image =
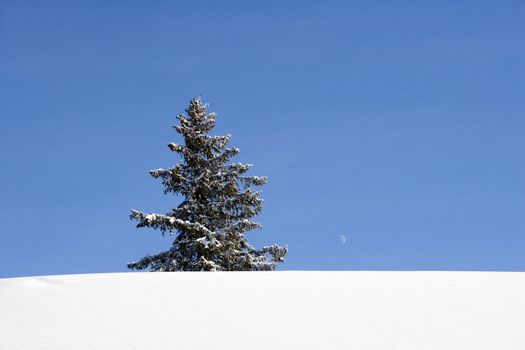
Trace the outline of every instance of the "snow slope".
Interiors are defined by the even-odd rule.
[[[54,349],[198,349],[368,349],[447,349],[490,349],[525,350],[525,273],[449,272],[285,272],[178,273],[130,273],[56,276],[0,279],[0,349]]]

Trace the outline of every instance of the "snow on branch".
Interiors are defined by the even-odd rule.
[[[147,214],[133,209],[132,208],[130,218],[138,221],[137,227],[150,227],[156,229],[160,229],[163,235],[167,230],[173,235],[174,230],[194,232],[203,235],[211,234],[211,231],[202,224],[178,219],[172,216],[152,213]]]

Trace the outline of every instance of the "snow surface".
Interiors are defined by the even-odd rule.
[[[0,279],[0,350],[21,349],[197,349],[288,349],[448,349],[490,349],[525,350],[525,273],[453,272],[283,272],[145,273],[127,273],[53,276]]]

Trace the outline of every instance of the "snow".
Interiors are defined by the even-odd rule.
[[[12,350],[21,349],[91,349],[288,349],[448,349],[490,349],[525,350],[525,273],[455,272],[283,272],[246,272],[126,273],[50,276],[0,279],[0,349]]]

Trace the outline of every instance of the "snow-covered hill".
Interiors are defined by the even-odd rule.
[[[82,349],[228,349],[368,349],[444,349],[490,349],[525,350],[525,273],[445,272],[286,272],[183,273],[134,273],[74,275],[0,279],[0,350],[25,349],[37,350]]]

